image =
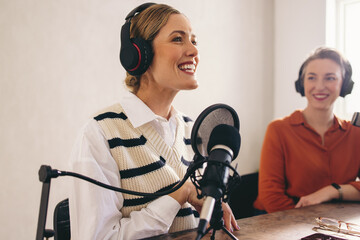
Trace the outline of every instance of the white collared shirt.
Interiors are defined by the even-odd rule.
[[[131,213],[129,218],[123,218],[120,210],[123,205],[123,197],[121,193],[105,189],[79,179],[73,178],[73,183],[70,192],[69,198],[71,231],[72,239],[78,240],[79,239],[134,239],[147,237],[166,233],[170,227],[174,218],[181,207],[179,203],[170,196],[166,195],[155,200],[140,211],[135,211]],[[70,159],[71,170],[95,179],[101,182],[117,187],[121,187],[119,170],[110,152],[109,146],[102,130],[96,120],[90,119],[82,129],[73,149]],[[178,113],[173,109],[169,121],[156,115],[138,98],[134,94],[128,93],[124,97],[120,102],[133,126],[136,127],[149,123],[154,127],[169,145],[173,145],[175,137],[176,127],[176,121],[175,117]]]
[[[156,130],[168,145],[171,146],[174,144],[175,139],[176,127],[177,127],[176,122],[176,116],[178,113],[173,107],[171,111],[171,116],[169,120],[157,115],[143,102],[135,95],[129,92],[128,91],[121,100],[120,103],[125,111],[126,114],[132,124],[135,128],[139,127],[149,122]]]

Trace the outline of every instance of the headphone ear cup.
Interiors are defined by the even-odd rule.
[[[139,54],[137,49],[133,44],[129,36],[130,36],[130,21],[128,21],[122,26],[120,35],[121,43],[120,53],[119,55],[120,61],[122,65],[125,69],[127,72],[129,69],[133,69],[137,67],[139,60],[138,61]]]
[[[351,77],[352,75],[352,68],[349,62],[345,62],[344,66],[345,68],[345,74],[342,86],[340,93],[341,98],[342,97],[345,97],[346,95],[351,93],[353,88],[354,83]]]
[[[120,52],[120,61],[122,65],[125,69],[130,75],[137,76],[143,74],[147,70],[151,63],[153,56],[152,49],[150,43],[146,41],[141,38],[136,38],[130,40],[129,44],[122,44]]]
[[[131,43],[127,46],[123,46],[126,44],[123,44],[121,48],[119,58],[120,56],[120,61],[122,65],[125,69],[127,72],[130,69],[138,68],[135,66],[137,66],[139,61],[138,59],[139,55],[138,51],[135,46]]]
[[[147,70],[150,65],[152,61],[153,55],[151,44],[147,41],[141,38],[134,38],[136,39],[132,39],[132,43],[135,49],[136,47],[138,54],[138,62],[137,66],[133,69],[127,69],[128,73],[135,76],[143,74]]]
[[[345,81],[344,84],[342,86],[340,94],[341,97],[344,97],[352,92],[353,87],[354,83],[351,78],[347,83]]]
[[[302,74],[304,67],[304,63],[303,63],[300,68],[298,76],[298,78],[295,82],[295,88],[297,92],[301,94],[301,96],[305,96],[304,92],[304,88],[303,84],[301,80]]]
[[[304,97],[304,89],[301,82],[301,79],[300,78],[295,81],[295,86],[296,92],[300,93],[302,97],[303,95]]]

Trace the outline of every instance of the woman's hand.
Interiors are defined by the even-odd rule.
[[[196,210],[200,215],[201,211],[205,198],[199,199],[197,196],[197,192],[195,186],[194,187],[193,183],[189,182],[191,184],[190,191],[187,202],[189,202]]]
[[[295,208],[298,208],[313,205],[318,204],[329,201],[333,199],[337,199],[339,197],[339,193],[338,192],[335,188],[330,185],[325,187],[324,187],[317,191],[311,194],[301,197],[299,201],[296,205]]]
[[[197,198],[197,194],[195,186],[193,185],[191,181],[186,181],[183,186],[176,191],[168,195],[170,196],[177,200],[181,206],[188,201],[200,214],[204,199],[199,199]]]
[[[235,218],[230,207],[227,203],[222,203],[223,215],[224,225],[226,229],[232,232],[234,230],[239,230],[240,228],[237,223]]]
[[[196,210],[200,214],[204,202],[204,198],[200,199],[198,199],[196,189],[192,182],[188,181],[184,183],[184,184],[181,188],[174,192],[170,194],[169,195],[179,202],[180,205],[182,205],[186,202],[190,203]],[[223,215],[224,224],[225,228],[229,230],[229,231],[238,230],[240,229],[233,214],[231,209],[227,203],[222,203]]]

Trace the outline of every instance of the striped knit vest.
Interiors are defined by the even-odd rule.
[[[176,137],[173,147],[168,146],[161,137],[150,124],[145,124],[135,129],[130,122],[120,104],[116,104],[107,108],[98,114],[94,118],[99,124],[104,132],[105,136],[108,141],[111,153],[116,162],[120,172],[121,182],[122,188],[140,192],[146,192],[151,193],[163,191],[169,189],[181,180],[185,174],[188,166],[193,157],[193,152],[190,141],[192,122],[189,118],[177,116],[177,128]],[[179,211],[168,232],[174,232],[197,227],[198,218],[198,214],[195,210],[189,203],[185,203]],[[138,211],[147,206],[154,198],[123,194],[124,200],[122,209],[120,210],[124,217],[128,217],[132,211]]]

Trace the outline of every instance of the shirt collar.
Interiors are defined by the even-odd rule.
[[[290,123],[293,125],[302,125],[307,124],[303,115],[302,110],[296,110],[290,117]],[[338,119],[334,114],[334,122],[331,128],[330,129],[332,130],[340,128],[340,129],[347,130],[347,125],[346,125],[344,120]]]
[[[152,121],[156,119],[167,120],[162,117],[157,115],[140,99],[134,94],[128,91],[127,90],[121,99],[120,98],[120,103],[122,106],[126,114],[134,128],[136,128]],[[176,109],[172,107],[171,110],[171,118],[172,118],[179,114],[179,113]]]
[[[349,125],[347,125],[345,120],[339,119],[335,116],[334,117],[334,122],[335,120],[338,125],[339,127],[340,128],[344,130],[347,130],[348,126]]]

